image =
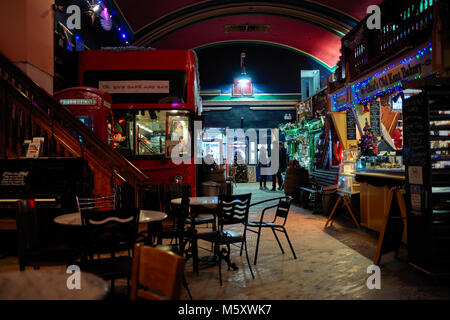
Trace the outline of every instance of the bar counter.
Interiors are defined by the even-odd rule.
[[[389,203],[389,194],[391,187],[401,188],[405,179],[405,175],[404,170],[396,169],[363,169],[354,172],[356,181],[360,183],[360,221],[361,225],[375,231],[380,232],[384,226],[385,216]],[[403,235],[402,242],[406,244],[406,227]],[[401,193],[404,195],[404,188]]]

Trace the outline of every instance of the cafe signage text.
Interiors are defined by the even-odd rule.
[[[419,49],[415,49],[411,52],[403,57],[395,63],[393,63],[383,69],[379,70],[372,76],[367,78],[362,81],[352,84],[351,89],[351,101],[356,104],[369,102],[375,98],[385,94],[394,92],[400,89],[402,85],[402,81],[408,80],[406,81],[417,79],[432,73],[432,48],[430,43],[429,45]]]

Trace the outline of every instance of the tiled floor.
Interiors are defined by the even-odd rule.
[[[239,267],[238,271],[228,270],[224,262],[222,266],[223,286],[219,287],[218,266],[202,268],[198,276],[192,273],[192,261],[187,261],[185,274],[194,299],[199,300],[205,299],[222,300],[230,299],[245,300],[274,299],[278,300],[339,299],[450,299],[450,289],[448,284],[436,284],[427,276],[406,264],[407,254],[405,247],[400,252],[399,259],[395,259],[392,253],[383,256],[381,270],[381,289],[369,290],[366,283],[369,276],[367,269],[371,264],[376,250],[377,234],[364,229],[359,232],[345,215],[340,215],[333,227],[323,230],[326,219],[323,215],[312,215],[310,211],[294,205],[291,209],[286,226],[298,258],[294,260],[283,234],[280,238],[286,253],[282,254],[271,231],[263,229],[257,266],[252,265],[256,279],[252,279],[246,263],[245,255],[239,257],[239,248],[232,248],[232,259]],[[280,192],[260,191],[258,184],[240,184],[234,189],[235,193],[252,193],[252,203],[262,200],[284,195]],[[0,272],[7,270],[18,270],[17,259],[13,257],[0,259]],[[256,241],[256,234],[249,234],[248,238],[249,254],[252,262]],[[252,207],[250,219],[257,220],[262,207]],[[188,299],[186,291],[182,290],[182,299]],[[208,255],[207,251],[201,250],[199,255]]]

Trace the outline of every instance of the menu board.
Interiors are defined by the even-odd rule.
[[[4,171],[0,181],[0,185],[3,186],[25,186],[26,184],[26,179],[30,173],[27,171],[14,172]]]
[[[377,136],[381,136],[381,127],[380,120],[381,122],[380,109],[380,103],[377,99],[371,103],[370,108],[370,125],[373,133]]]
[[[405,99],[403,111],[403,134],[404,138],[403,157],[403,162],[407,165],[417,165],[422,166],[430,161],[429,150],[430,145],[429,136],[428,104],[426,95],[421,94],[406,100]]]
[[[357,139],[356,130],[356,120],[354,114],[352,110],[347,110],[346,113],[347,133],[347,140],[355,140]]]

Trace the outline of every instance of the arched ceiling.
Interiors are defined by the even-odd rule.
[[[210,0],[205,1],[193,0],[113,0],[113,4],[133,34],[133,45],[144,46],[165,49],[192,49],[240,41],[280,46],[300,52],[311,57],[330,69],[336,64],[340,55],[340,39],[366,15],[366,10],[369,5],[378,4],[383,0],[345,0],[269,1]],[[233,27],[241,26],[241,29],[229,30]],[[249,32],[253,27],[257,27],[255,32]]]

